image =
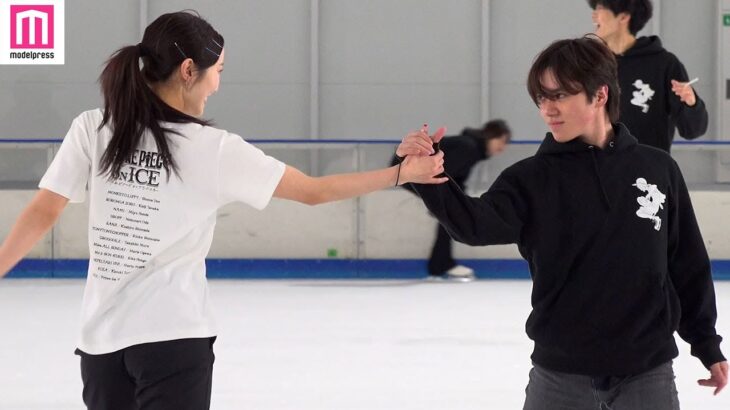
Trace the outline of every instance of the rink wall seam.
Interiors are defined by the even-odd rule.
[[[213,279],[418,279],[426,276],[426,261],[421,259],[240,259],[206,259],[207,277]],[[24,259],[8,274],[9,278],[85,278],[89,260],[81,259]],[[475,269],[478,279],[530,279],[527,261],[516,259],[466,259],[459,261]],[[713,276],[715,280],[730,280],[730,260],[712,260]]]

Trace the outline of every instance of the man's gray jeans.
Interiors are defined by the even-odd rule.
[[[530,372],[529,383],[526,389],[526,400],[523,410],[680,410],[672,365],[671,361],[639,375],[623,377],[605,377],[597,378],[586,376],[556,372],[535,365]]]

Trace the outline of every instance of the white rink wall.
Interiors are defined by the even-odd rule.
[[[220,210],[216,234],[209,256],[213,258],[326,258],[328,250],[335,249],[339,258],[404,259],[426,259],[435,234],[436,224],[418,198],[402,189],[392,189],[368,195],[358,200],[349,200],[312,207],[288,201],[274,199],[264,211],[258,211],[241,204],[228,205]],[[29,258],[88,259],[87,234],[88,209],[86,204],[70,204],[57,225],[30,253]],[[730,192],[716,191],[692,191],[691,196],[709,254],[712,259],[730,259]],[[5,238],[17,216],[32,197],[34,191],[0,190],[0,203],[4,204],[0,217],[0,237]],[[520,259],[516,246],[469,247],[458,243],[455,247],[455,257],[474,259]]]

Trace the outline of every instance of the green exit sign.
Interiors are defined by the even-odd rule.
[[[730,14],[724,14],[723,17],[723,22],[724,26],[730,26]]]

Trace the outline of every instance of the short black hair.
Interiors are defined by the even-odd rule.
[[[550,71],[561,88],[566,92],[575,95],[585,90],[588,102],[592,102],[597,90],[605,84],[608,88],[608,96],[606,107],[610,122],[614,123],[618,121],[619,111],[620,91],[617,74],[617,64],[615,56],[601,38],[590,33],[580,38],[559,40],[551,44],[537,56],[528,74],[527,85],[528,92],[533,100],[537,105],[539,96],[550,96],[551,91],[545,90],[540,81],[544,73]]]
[[[600,5],[610,10],[615,14],[624,13],[630,14],[629,30],[632,35],[636,35],[645,25],[652,16],[653,7],[650,0],[588,0],[589,6],[593,9]]]
[[[489,121],[485,123],[482,129],[483,139],[488,140],[499,138],[503,136],[506,136],[508,142],[511,138],[511,131],[505,120],[499,119],[495,119]]]

